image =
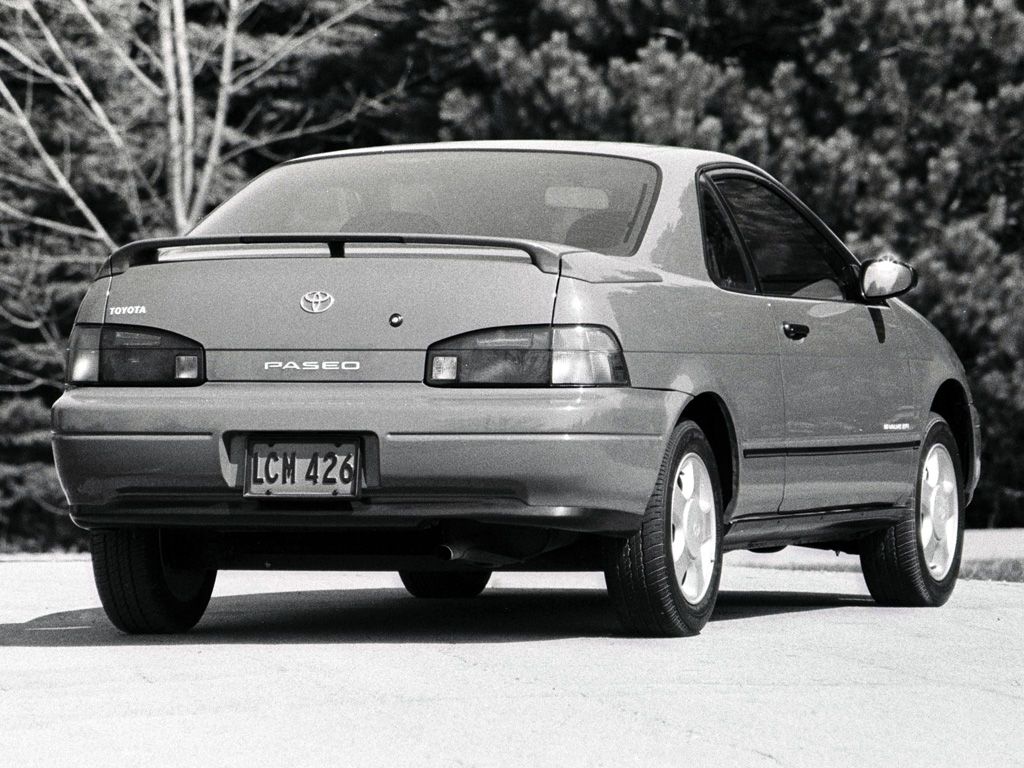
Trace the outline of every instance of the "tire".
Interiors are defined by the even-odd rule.
[[[185,632],[198,622],[207,608],[216,578],[216,570],[189,569],[169,566],[165,556],[173,544],[171,539],[158,530],[123,529],[119,530],[93,530],[90,536],[93,568],[96,585],[105,612],[115,627],[128,634],[171,634]]]
[[[877,603],[888,606],[919,607],[941,606],[947,601],[955,586],[961,561],[965,520],[964,485],[961,460],[955,439],[946,421],[933,413],[926,430],[918,461],[912,517],[868,537],[862,544],[860,557],[862,569],[869,591]],[[950,504],[955,501],[956,523],[949,521]],[[929,509],[941,510],[933,515],[929,513]],[[952,488],[941,490],[948,483],[952,483]],[[924,540],[931,542],[933,546],[925,547]],[[955,529],[955,543],[951,541]]]
[[[716,602],[720,580],[724,531],[722,495],[717,465],[710,445],[702,430],[693,421],[683,421],[672,433],[640,529],[627,539],[610,539],[606,549],[605,578],[611,598],[622,624],[629,633],[644,636],[678,637],[698,634],[708,621]],[[685,570],[677,576],[677,568],[687,563],[702,566],[696,571]],[[691,543],[702,541],[696,556]],[[690,513],[703,508],[703,514],[696,517]]]
[[[493,572],[486,571],[400,571],[399,575],[407,591],[416,598],[470,598],[478,596],[485,588]]]

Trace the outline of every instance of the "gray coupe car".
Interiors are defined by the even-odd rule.
[[[179,632],[194,626],[207,607],[218,568],[310,568],[397,570],[410,593],[423,598],[473,598],[497,569],[603,571],[617,612],[629,633],[677,636],[700,632],[715,606],[724,551],[802,545],[859,554],[870,593],[885,605],[940,606],[953,590],[960,563],[965,512],[979,476],[979,429],[963,367],[939,332],[896,297],[914,287],[914,270],[890,257],[860,262],[804,204],[768,174],[735,157],[680,148],[587,142],[471,142],[346,151],[292,160],[263,174],[206,217],[187,237],[133,242],[113,253],[83,300],[69,346],[67,390],[53,408],[53,450],[74,522],[90,530],[95,579],[104,608],[114,625],[130,633]]]

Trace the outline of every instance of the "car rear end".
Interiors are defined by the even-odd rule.
[[[632,387],[620,342],[598,319],[572,326],[553,326],[561,253],[581,249],[523,237],[537,227],[537,216],[550,216],[541,232],[569,234],[574,220],[628,224],[655,195],[647,170],[628,182],[593,183],[608,170],[595,161],[568,183],[556,157],[525,168],[542,178],[528,183],[542,211],[520,211],[518,229],[496,232],[484,225],[500,201],[482,199],[475,220],[445,221],[444,185],[429,185],[437,167],[412,163],[383,168],[375,179],[346,187],[333,181],[345,167],[299,166],[230,201],[186,239],[130,247],[114,256],[83,301],[70,344],[67,391],[52,409],[56,467],[77,523],[93,529],[155,528],[193,533],[211,564],[387,568],[439,559],[493,567],[526,563],[589,533],[621,533],[637,526],[652,487],[679,394]],[[450,176],[458,182],[503,158],[479,158]],[[641,230],[635,222],[620,249],[635,249]]]

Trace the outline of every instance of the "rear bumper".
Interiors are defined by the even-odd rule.
[[[77,522],[85,526],[150,523],[224,527],[318,527],[405,524],[453,517],[580,530],[624,530],[640,519],[651,492],[668,435],[687,396],[678,392],[638,389],[463,390],[429,388],[421,384],[324,384],[208,383],[196,388],[80,388],[67,391],[53,407],[53,447],[58,474]],[[357,435],[363,443],[364,473],[360,498],[349,502],[249,500],[241,497],[246,443],[251,436],[270,433]]]

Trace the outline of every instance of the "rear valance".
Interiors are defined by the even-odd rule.
[[[161,249],[220,245],[319,244],[328,246],[331,257],[344,257],[346,244],[408,244],[467,246],[513,249],[525,252],[540,271],[550,274],[558,274],[560,258],[565,251],[579,250],[536,241],[512,238],[457,235],[418,234],[345,234],[281,233],[276,234],[226,235],[146,239],[132,242],[114,251],[101,269],[99,277],[106,277],[122,273],[132,266],[156,263]]]

